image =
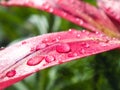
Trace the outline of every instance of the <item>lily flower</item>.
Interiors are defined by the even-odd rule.
[[[74,29],[70,29],[67,31],[53,33],[45,34],[40,36],[32,37],[28,39],[24,40],[12,45],[7,47],[4,49],[0,51],[0,90],[5,88],[17,82],[38,71],[46,68],[64,63],[73,60],[100,53],[114,49],[119,48],[120,46],[120,26],[119,28],[120,22],[120,0],[98,0],[97,2],[98,6],[94,6],[88,3],[83,0],[1,0],[0,4],[4,6],[13,6],[30,7],[49,12],[59,16],[68,20],[76,24],[85,28],[85,30],[81,31]],[[112,6],[112,3],[116,4],[114,5],[116,6]]]

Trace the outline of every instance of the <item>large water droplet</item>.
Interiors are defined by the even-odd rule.
[[[45,57],[45,61],[49,63],[55,60],[55,57],[51,55],[52,56],[47,56]]]
[[[6,74],[7,77],[12,77],[16,75],[16,71],[14,70],[10,70],[12,71],[8,71]]]
[[[70,51],[71,49],[69,45],[65,43],[61,43],[61,44],[56,46],[56,51],[60,53],[66,53]]]
[[[27,61],[27,65],[32,66],[38,65],[44,58],[44,56],[36,56],[31,58]]]

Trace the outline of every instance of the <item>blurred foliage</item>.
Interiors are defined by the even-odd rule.
[[[57,66],[52,67],[38,72],[27,78],[21,81],[6,89],[4,90],[120,90],[120,59],[119,54],[120,56],[120,51],[118,50],[115,50],[107,52],[101,54],[95,55],[78,60],[77,60],[70,62]],[[0,6],[0,47],[4,47],[10,45],[8,44],[14,43],[27,38],[38,35],[45,34],[43,33],[57,32],[61,30],[67,30],[70,28],[82,29],[82,28],[74,24],[73,24],[66,20],[48,13],[38,10],[32,8],[20,7],[4,7]],[[85,0],[90,2],[95,5],[95,0]]]

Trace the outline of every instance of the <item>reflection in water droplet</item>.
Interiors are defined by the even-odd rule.
[[[27,61],[27,65],[32,66],[38,65],[44,58],[43,56],[36,56],[31,58]]]
[[[53,56],[46,56],[45,59],[45,61],[49,63],[55,60],[55,57]]]
[[[70,51],[71,49],[69,45],[64,43],[60,43],[62,44],[56,46],[56,51],[60,53],[66,53]]]
[[[12,71],[8,71],[6,74],[7,77],[12,77],[16,75],[16,71],[14,70],[10,70]]]

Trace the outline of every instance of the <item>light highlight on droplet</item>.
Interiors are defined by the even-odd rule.
[[[6,74],[7,77],[12,77],[16,75],[16,71],[14,70],[10,70],[12,71],[8,71]]]
[[[36,56],[31,58],[27,61],[27,65],[32,66],[34,66],[40,64],[40,62],[45,58],[42,56]]]
[[[70,51],[71,49],[69,45],[64,43],[61,44],[56,46],[56,51],[60,53],[66,53]]]
[[[51,55],[50,56],[46,56],[45,59],[45,61],[49,63],[55,60],[55,57]]]

